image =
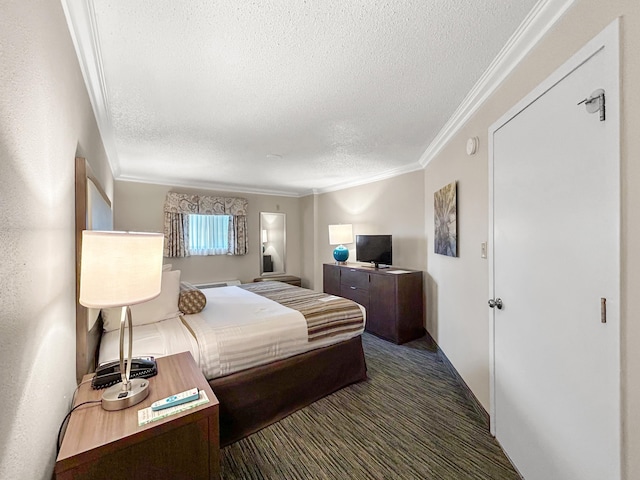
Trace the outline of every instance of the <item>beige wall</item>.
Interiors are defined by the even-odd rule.
[[[287,237],[286,242],[286,273],[301,276],[301,221],[299,207],[299,199],[290,197],[224,192],[128,182],[117,181],[115,185],[114,212],[114,228],[119,230],[163,232],[163,207],[166,193],[170,191],[240,197],[247,198],[249,203],[248,216],[249,254],[242,256],[198,256],[183,258],[165,258],[165,263],[171,263],[174,269],[181,269],[181,278],[192,283],[204,283],[212,281],[238,279],[244,282],[249,282],[260,276],[261,254],[261,241],[259,226],[259,212],[277,212],[286,214]]]
[[[60,2],[30,0],[26,1],[3,2],[0,18],[0,207],[2,223],[0,242],[5,252],[0,257],[0,362],[2,366],[0,398],[3,413],[0,417],[0,479],[50,479],[56,455],[56,436],[61,422],[71,406],[71,398],[75,388],[75,294],[74,159],[77,154],[87,157],[109,195],[112,191],[112,179]]]
[[[640,478],[640,384],[640,324],[637,320],[640,316],[640,248],[640,214],[635,206],[640,205],[640,135],[640,40],[640,3],[636,0],[579,0],[481,108],[462,130],[427,167],[425,173],[425,196],[429,199],[433,192],[451,180],[459,180],[459,206],[460,258],[450,259],[433,254],[429,247],[428,270],[430,279],[428,321],[430,330],[462,376],[485,406],[489,405],[488,318],[486,303],[488,291],[488,264],[480,258],[480,243],[487,239],[488,197],[488,163],[487,138],[489,126],[618,16],[622,16],[622,76],[622,306],[623,446],[625,479]],[[470,136],[480,136],[480,152],[472,158],[465,155],[465,141]],[[432,207],[428,207],[426,218],[428,244],[432,244]]]
[[[486,160],[479,155],[470,157],[465,154],[465,141],[457,140],[446,149],[446,156],[433,162],[426,171],[424,188],[427,205],[426,211],[427,275],[427,329],[449,358],[485,409],[489,411],[489,338],[486,301],[488,297],[488,267],[486,259],[481,258],[481,243],[487,241],[487,215],[488,190]],[[434,193],[452,181],[457,181],[457,205],[458,257],[449,257],[434,253],[434,212],[433,203]],[[464,133],[460,137],[466,140],[468,134]]]
[[[314,279],[313,287],[318,290],[322,290],[322,263],[334,262],[332,254],[334,246],[329,245],[328,232],[328,224],[352,223],[354,236],[358,234],[393,234],[393,266],[422,270],[426,270],[426,245],[424,231],[425,205],[423,171],[419,170],[390,179],[329,193],[317,195],[316,228],[315,237],[316,247]],[[346,246],[350,249],[349,262],[356,262],[355,243]]]
[[[301,270],[302,286],[308,288],[314,288],[315,276],[317,268],[316,261],[318,248],[315,233],[317,229],[317,195],[309,195],[300,199],[301,229],[302,227],[302,263]]]

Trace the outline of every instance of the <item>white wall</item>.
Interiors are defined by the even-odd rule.
[[[60,423],[68,411],[75,386],[75,304],[74,159],[76,155],[87,156],[109,195],[112,190],[112,179],[60,3],[48,0],[3,1],[0,19],[0,208],[1,215],[0,244],[5,252],[0,257],[0,363],[2,367],[0,397],[3,412],[0,418],[0,479],[50,479],[56,455],[56,437]]]
[[[248,222],[249,250],[246,256],[196,256],[184,258],[165,258],[163,262],[172,264],[173,268],[181,270],[181,279],[193,283],[203,283],[222,280],[238,279],[243,282],[249,282],[260,275],[261,258],[262,254],[259,212],[285,213],[287,233],[286,242],[286,274],[301,276],[301,230],[298,198],[228,192],[219,192],[200,189],[188,189],[170,186],[117,181],[115,185],[114,214],[114,229],[121,230],[163,232],[164,222],[163,207],[167,191],[225,196],[242,197],[248,199]]]

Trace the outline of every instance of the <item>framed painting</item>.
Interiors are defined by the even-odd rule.
[[[435,253],[448,256],[457,257],[457,182],[455,181],[435,192],[434,197],[434,249]]]

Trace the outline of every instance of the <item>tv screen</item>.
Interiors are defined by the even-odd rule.
[[[392,235],[356,235],[356,260],[360,262],[372,262],[378,268],[380,264],[392,266]]]

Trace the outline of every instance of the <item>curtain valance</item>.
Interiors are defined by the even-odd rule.
[[[199,195],[168,192],[166,198],[164,212],[187,214],[222,215],[241,216],[247,216],[248,202],[246,198]]]

